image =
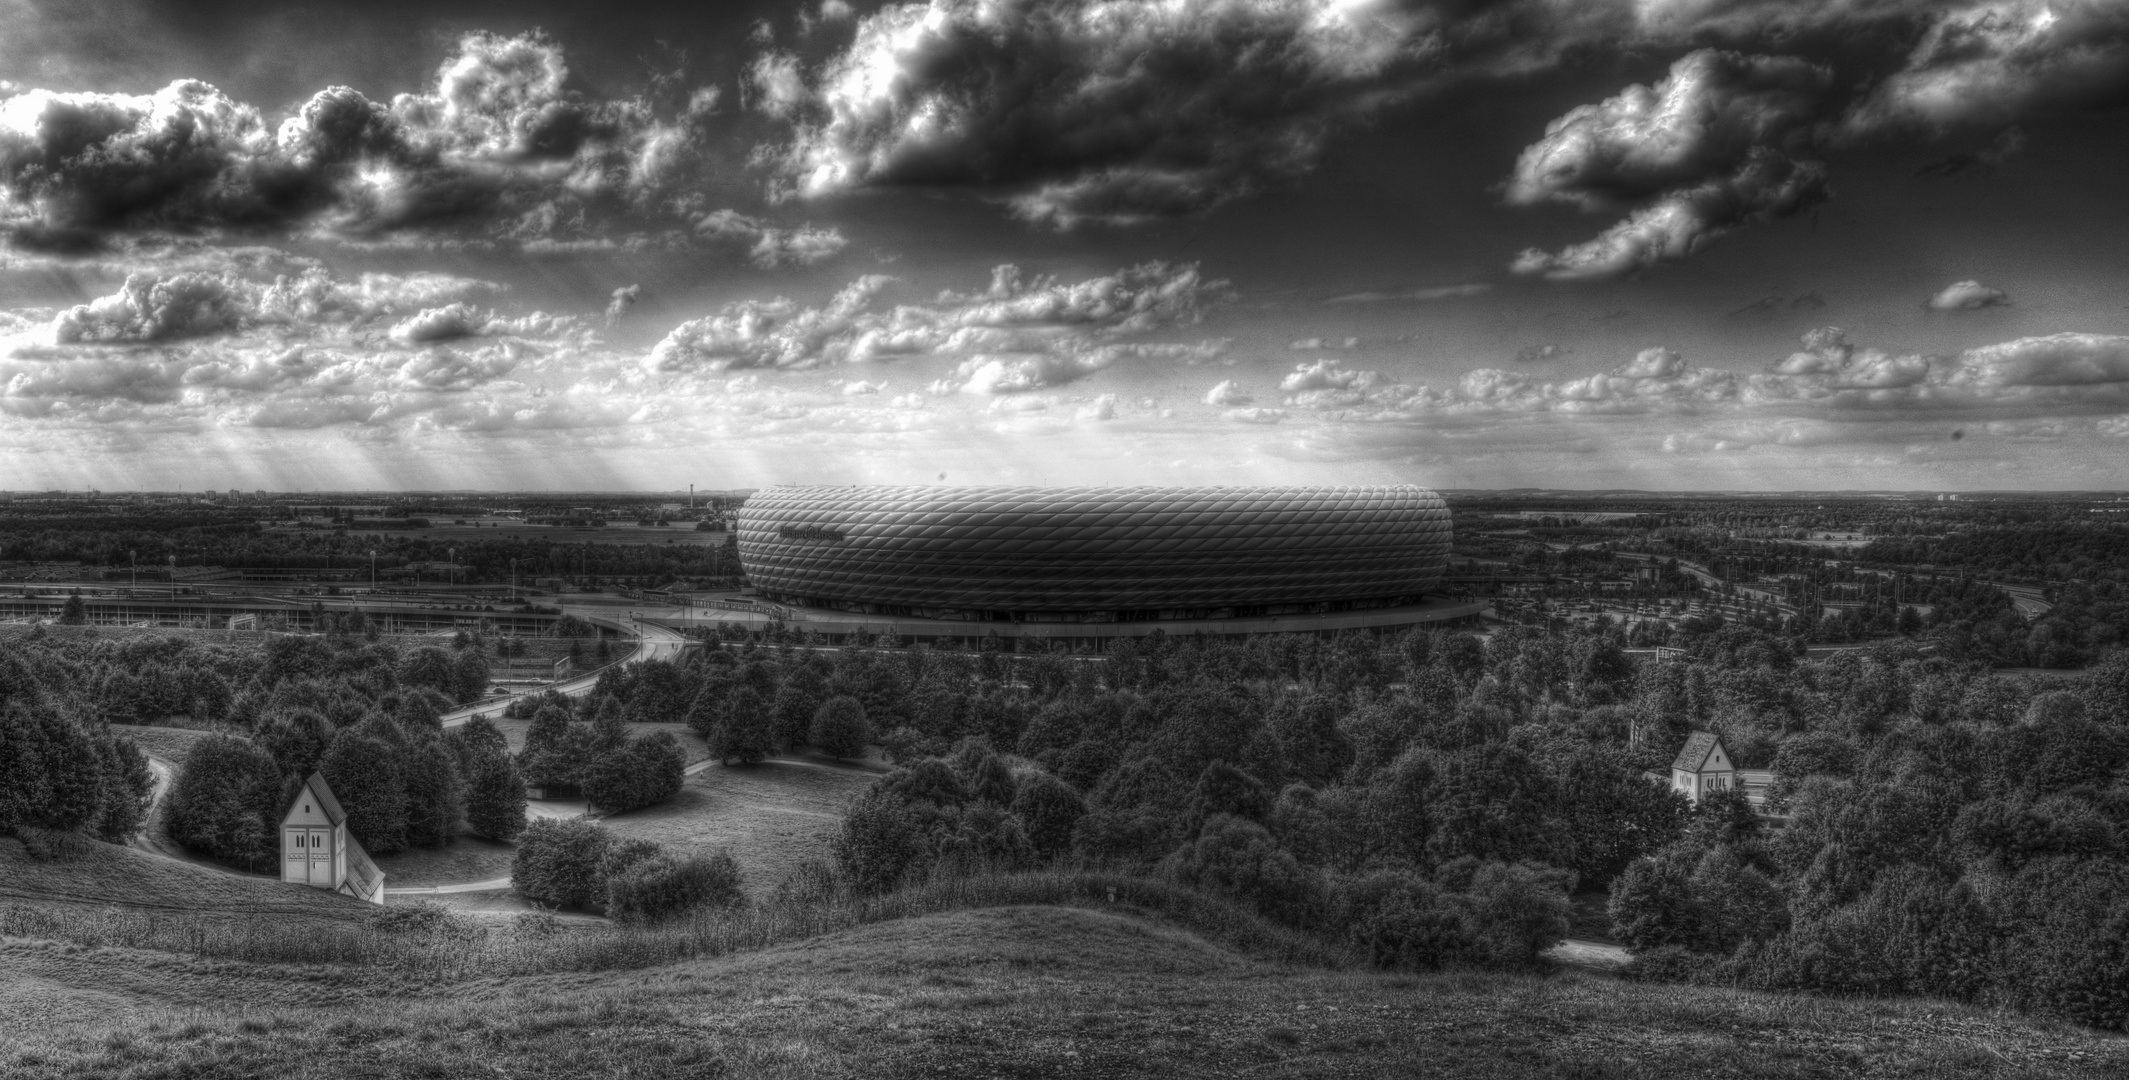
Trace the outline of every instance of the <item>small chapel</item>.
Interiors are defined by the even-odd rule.
[[[1770,808],[1767,794],[1777,775],[1771,770],[1737,768],[1718,736],[1711,732],[1697,731],[1692,733],[1673,762],[1667,779],[1670,787],[1696,805],[1704,796],[1719,791],[1740,790],[1753,810],[1778,825],[1787,818]],[[1665,779],[1661,774],[1649,773],[1651,779],[1661,782]]]
[[[381,906],[385,901],[384,876],[346,825],[347,815],[322,774],[314,771],[298,789],[285,810],[281,827],[284,857],[282,880],[334,891]]]

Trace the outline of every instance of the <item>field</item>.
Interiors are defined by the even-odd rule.
[[[465,525],[453,524],[450,519],[433,519],[429,529],[394,530],[395,535],[416,536],[436,542],[446,542],[453,538],[539,540],[558,544],[587,543],[646,545],[670,543],[693,546],[722,546],[730,534],[723,531],[696,532],[693,523],[677,523],[663,527],[648,527],[618,522],[602,527],[566,527],[483,520],[477,525],[470,518]]]
[[[0,837],[0,905],[25,904],[42,908],[123,909],[149,913],[183,914],[191,918],[241,920],[263,916],[302,921],[351,922],[362,918],[375,908],[322,890],[289,887],[264,876],[234,875],[126,847],[76,840],[65,858],[54,860],[33,859],[19,839]]]
[[[0,942],[0,1002],[29,1004],[0,1029],[0,1072],[13,1078],[210,1076],[811,1077],[1635,1077],[2117,1077],[2129,1068],[2129,1046],[2119,1039],[1943,1003],[1835,1000],[1623,983],[1593,975],[1385,974],[1296,965],[1216,942],[1176,922],[1124,907],[1020,905],[938,913],[868,925],[755,951],[630,971],[429,982],[338,965],[292,968],[13,940]]]
[[[113,734],[130,739],[148,756],[182,767],[196,744],[211,732],[187,727],[159,726],[141,726],[113,724],[109,727]]]
[[[871,767],[792,759],[780,759],[747,766],[712,765],[690,777],[680,794],[665,804],[605,819],[601,823],[620,836],[648,839],[677,849],[709,852],[721,848],[730,850],[739,865],[747,892],[759,898],[770,894],[784,878],[807,860],[831,860],[830,845],[845,809],[878,775]]]

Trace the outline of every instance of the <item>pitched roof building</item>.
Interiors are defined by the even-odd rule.
[[[346,825],[347,815],[321,773],[314,772],[306,779],[289,802],[282,819],[283,881],[327,889],[380,905],[384,903],[384,873],[378,869]]]
[[[1778,822],[1786,819],[1786,815],[1771,809],[1768,803],[1768,792],[1777,775],[1771,770],[1737,768],[1716,734],[1697,730],[1691,734],[1672,764],[1668,778],[1669,787],[1697,805],[1703,796],[1717,791],[1740,790],[1755,811]],[[1663,783],[1666,778],[1660,774],[1649,773],[1650,779]]]

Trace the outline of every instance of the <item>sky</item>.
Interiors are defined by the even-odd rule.
[[[783,483],[1414,484],[1447,488],[2017,490],[2129,487],[2129,0],[1128,0],[666,3],[0,0],[0,489],[726,489]]]

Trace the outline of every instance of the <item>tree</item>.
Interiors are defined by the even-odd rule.
[[[534,904],[598,912],[606,901],[606,883],[601,873],[601,863],[614,841],[611,834],[593,823],[579,819],[566,820],[540,819],[529,822],[521,835],[512,868],[512,886]]]
[[[811,742],[818,745],[813,729],[819,711],[830,698],[827,681],[809,664],[800,664],[788,672],[777,688],[771,706],[776,739],[779,746],[789,749]]]
[[[268,870],[278,862],[278,829],[285,800],[284,775],[272,756],[242,739],[212,734],[196,743],[165,798],[165,816],[170,837],[190,850],[249,869]]]
[[[588,803],[594,807],[610,813],[619,813],[661,803],[678,793],[684,783],[685,752],[669,733],[659,732],[601,753],[588,764],[584,772],[583,791]]]
[[[61,625],[75,626],[87,624],[87,617],[85,602],[79,594],[75,593],[70,595],[64,603],[59,621]]]
[[[305,777],[314,771],[335,734],[330,722],[314,710],[306,709],[280,710],[261,720],[255,730],[253,742],[274,756],[284,774]]]
[[[1048,773],[1034,772],[1023,777],[1019,783],[1010,807],[1039,858],[1053,859],[1069,851],[1074,828],[1085,811],[1085,802],[1076,790]]]
[[[544,705],[536,712],[528,729],[523,749],[518,756],[518,766],[528,784],[544,788],[576,785],[580,780],[588,745],[588,734],[570,721],[568,712],[558,706]]]
[[[387,854],[404,849],[408,843],[408,804],[407,779],[399,748],[377,734],[373,724],[342,730],[330,744],[320,763],[320,770],[347,814],[347,827],[371,854]]]
[[[459,770],[456,755],[449,750],[440,736],[430,733],[412,740],[401,758],[407,803],[406,844],[415,847],[435,847],[450,842],[465,808],[464,780]]]
[[[468,648],[458,653],[451,663],[451,679],[449,692],[457,703],[464,704],[476,701],[486,695],[492,677],[490,665],[484,653],[479,648]]]
[[[503,843],[513,842],[526,828],[526,791],[523,779],[507,753],[481,748],[472,752],[466,772],[466,823],[474,834]]]
[[[458,700],[459,681],[452,653],[433,646],[425,646],[414,650],[404,656],[399,663],[397,675],[400,684],[411,687],[424,687]]]
[[[708,739],[712,755],[728,765],[734,759],[747,764],[759,762],[773,751],[773,733],[768,712],[759,693],[749,686],[741,686],[731,694],[721,717],[711,731]]]
[[[809,743],[832,757],[848,759],[861,757],[872,737],[864,708],[856,698],[846,695],[830,698],[821,703],[810,719]],[[779,701],[791,684],[787,682],[784,689],[779,691]]]

